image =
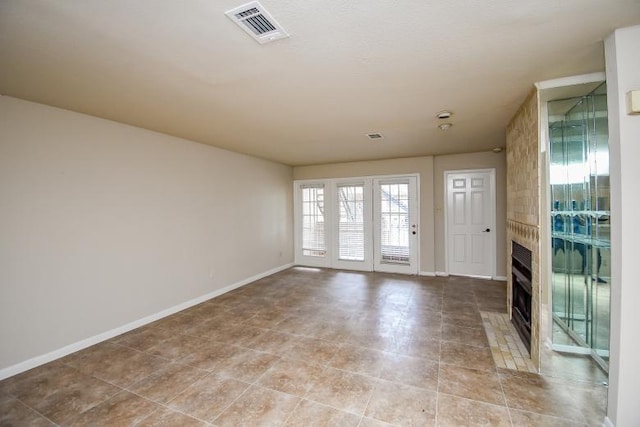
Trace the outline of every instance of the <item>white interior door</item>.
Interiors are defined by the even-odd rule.
[[[412,274],[418,274],[418,244],[419,240],[418,225],[418,212],[417,181],[416,177],[399,177],[374,179],[373,183],[374,211],[373,219],[374,235],[374,270],[379,271]]]
[[[495,182],[493,169],[480,171],[464,171],[446,172],[446,201],[447,257],[448,273],[456,275],[464,275],[490,278],[494,275],[495,243]]]

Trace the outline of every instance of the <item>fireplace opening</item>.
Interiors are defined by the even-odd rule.
[[[531,352],[531,321],[532,299],[532,252],[523,246],[513,241],[512,244],[512,321],[528,351]]]

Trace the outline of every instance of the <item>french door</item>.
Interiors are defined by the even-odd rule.
[[[414,274],[418,273],[418,217],[417,176],[395,176],[391,177],[375,177],[295,182],[295,194],[296,264],[368,271],[381,271]]]

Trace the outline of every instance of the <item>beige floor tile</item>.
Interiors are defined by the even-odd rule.
[[[463,426],[468,427],[479,427],[483,426],[502,427],[510,427],[511,423],[508,409],[504,406],[498,406],[439,393],[438,398],[438,406],[437,425],[443,427]]]
[[[440,362],[442,363],[475,369],[489,371],[495,371],[495,364],[491,352],[488,347],[483,347],[469,346],[464,344],[442,341],[441,343]]]
[[[119,336],[111,340],[112,342],[141,351],[145,351],[154,346],[175,335],[172,331],[160,328],[148,327],[142,327],[125,334]]]
[[[199,379],[207,375],[207,372],[186,365],[176,364],[172,364],[165,367],[128,388],[128,390],[146,398],[161,403],[166,403]]]
[[[263,387],[302,397],[306,394],[311,384],[319,378],[324,370],[322,366],[298,360],[280,359],[259,378],[258,384]]]
[[[296,336],[289,334],[272,330],[265,330],[262,334],[256,337],[243,345],[246,347],[258,351],[266,352],[280,356],[286,356],[289,345],[296,337]]]
[[[373,419],[371,418],[363,417],[358,427],[393,427],[393,425],[382,421]]]
[[[248,390],[212,422],[218,427],[255,426],[263,425],[268,426],[282,425],[301,399],[291,395],[268,389],[256,386],[253,386]]]
[[[502,369],[498,371],[505,396],[509,408],[521,410],[573,420],[580,422],[588,422],[592,420],[603,421],[606,408],[606,388],[602,386],[576,382],[567,380],[544,377],[540,375]]]
[[[484,329],[470,328],[452,324],[444,323],[442,327],[442,334],[441,339],[444,341],[449,341],[463,344],[481,347],[488,347],[489,345]]]
[[[405,385],[393,383],[381,380],[377,383],[364,415],[368,417],[396,425],[407,426],[433,426],[435,422],[436,412],[437,393]]]
[[[212,341],[208,341],[191,353],[177,361],[178,363],[188,365],[200,369],[210,371],[214,370],[217,366],[230,358],[242,349],[225,343]]]
[[[121,389],[98,379],[90,377],[84,379],[66,384],[45,398],[32,405],[33,408],[39,413],[58,424],[62,425],[72,420],[85,411],[97,405],[120,392]]]
[[[419,332],[413,331],[407,334],[405,330],[398,332],[398,346],[397,353],[408,356],[430,359],[438,362],[440,355],[441,340],[437,339],[433,339],[428,336],[422,336]]]
[[[332,342],[305,337],[297,337],[292,340],[287,348],[287,352],[286,357],[292,359],[298,359],[312,362],[320,364],[326,364],[331,360],[339,348],[339,344]]]
[[[326,368],[320,376],[312,382],[311,386],[306,396],[307,399],[345,411],[360,415],[364,412],[370,396],[375,386],[376,381],[372,378],[353,373],[332,368]]]
[[[218,376],[235,379],[249,383],[253,383],[272,366],[280,360],[280,357],[272,354],[260,352],[248,349],[237,348],[227,359],[221,361],[213,370]]]
[[[512,420],[514,426],[521,427],[583,427],[587,424],[566,419],[545,415],[513,409],[510,409],[511,420]]]
[[[168,360],[152,356],[134,349],[106,342],[82,351],[82,357],[71,362],[78,370],[87,375],[93,376],[118,386],[122,387],[126,387],[136,382],[158,370],[168,364]]]
[[[42,427],[53,427],[55,424],[42,416],[15,398],[8,396],[0,398],[0,426],[19,426]]]
[[[218,416],[248,388],[249,384],[235,380],[226,378],[220,378],[214,375],[210,375],[193,384],[168,403],[169,407],[199,419],[210,421]]]
[[[174,333],[173,336],[144,351],[148,354],[166,359],[172,361],[176,361],[195,353],[202,347],[206,345],[208,342],[199,337],[188,335]]]
[[[436,391],[438,383],[438,378],[439,364],[437,361],[394,354],[387,354],[382,364],[382,369],[380,377],[385,380],[412,386],[426,389],[432,391]]]
[[[338,350],[328,364],[333,367],[339,369],[353,372],[375,377],[379,376],[385,359],[385,353],[376,350],[344,344]]]
[[[61,364],[49,365],[36,368],[11,378],[5,381],[5,388],[8,393],[18,398],[24,403],[28,405],[33,406],[52,395],[74,384],[82,382],[90,377],[81,373],[77,369]]]
[[[505,400],[499,378],[496,372],[486,371],[481,371],[442,363],[440,366],[438,391],[444,393],[456,396],[485,402],[498,405],[505,405]]]
[[[285,425],[289,427],[299,427],[303,426],[308,427],[358,427],[361,417],[356,415],[338,410],[330,407],[306,400],[302,400],[297,406],[291,415],[289,416]]]
[[[149,325],[151,327],[156,327],[168,330],[177,333],[183,333],[185,329],[192,327],[197,324],[198,324],[203,320],[198,317],[194,315],[185,313],[179,312],[154,322]]]
[[[137,424],[136,427],[204,427],[210,425],[205,422],[164,407],[157,410]]]
[[[148,400],[130,393],[126,391],[122,391],[113,397],[85,412],[68,425],[81,427],[90,426],[98,426],[133,425],[147,417],[151,413],[160,408],[160,406]]]
[[[473,312],[443,312],[443,316],[442,319],[443,323],[451,324],[460,326],[464,327],[482,329],[483,327],[482,323],[482,319],[478,310]]]

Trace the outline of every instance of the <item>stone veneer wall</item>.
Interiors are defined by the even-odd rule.
[[[539,111],[538,92],[534,89],[528,96],[508,125],[506,134],[507,178],[507,251],[508,305],[510,313],[512,300],[511,255],[512,240],[532,251],[532,321],[531,358],[538,371],[540,367],[540,330],[541,326],[540,305],[540,239],[539,203],[540,197],[539,140]]]

